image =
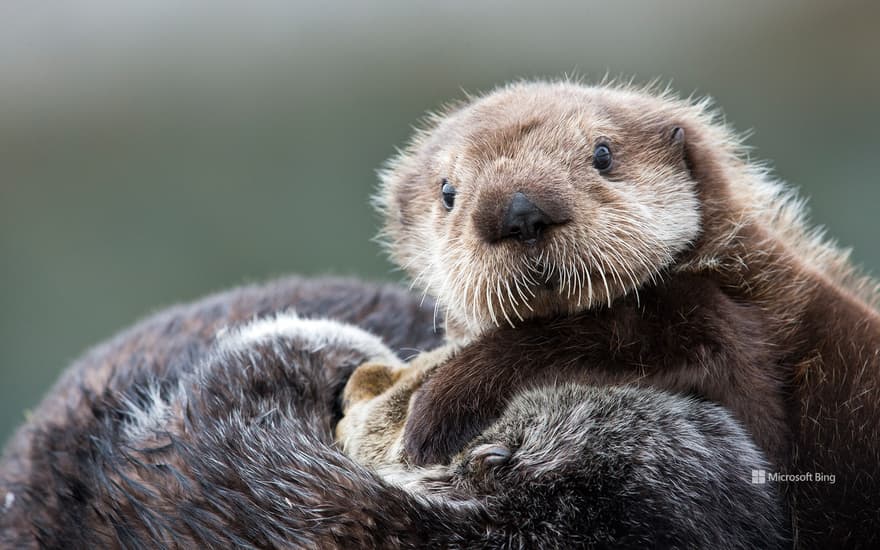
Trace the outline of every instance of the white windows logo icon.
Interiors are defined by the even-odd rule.
[[[752,484],[766,484],[766,470],[752,470]]]

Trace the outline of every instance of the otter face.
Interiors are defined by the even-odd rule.
[[[414,283],[437,298],[449,319],[471,333],[530,317],[577,312],[628,294],[669,266],[700,234],[700,208],[696,187],[685,161],[682,117],[688,117],[686,105],[632,91],[587,87],[569,83],[516,84],[472,101],[435,120],[432,127],[417,134],[410,146],[384,171],[380,205],[386,216],[385,233],[393,258],[413,276]]]

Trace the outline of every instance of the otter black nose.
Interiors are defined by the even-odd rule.
[[[521,192],[516,192],[506,210],[499,235],[501,239],[510,238],[515,238],[525,242],[535,242],[546,227],[552,225],[556,222],[531,201]]]

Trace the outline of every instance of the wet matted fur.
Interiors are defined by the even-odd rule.
[[[181,391],[181,379],[204,361],[222,329],[296,308],[301,315],[327,317],[353,323],[383,337],[388,346],[404,355],[438,346],[443,336],[434,332],[430,300],[421,308],[419,300],[395,286],[367,284],[351,280],[286,278],[266,284],[233,289],[190,304],[171,307],[141,322],[95,348],[71,365],[6,446],[0,466],[0,547],[59,547],[132,546],[152,547],[150,525],[160,529],[166,517],[193,523],[192,529],[181,532],[182,541],[191,540],[202,521],[212,521],[214,535],[230,543],[236,541],[266,541],[273,524],[244,526],[224,513],[214,516],[196,507],[176,480],[173,469],[191,460],[193,468],[208,468],[203,459],[223,454],[224,464],[216,464],[218,476],[231,475],[222,468],[247,468],[255,478],[272,476],[273,455],[245,457],[245,450],[268,449],[280,442],[246,415],[272,400],[287,401],[294,412],[305,406],[306,417],[291,420],[290,429],[336,419],[341,414],[337,402],[326,396],[340,392],[351,366],[320,370],[322,355],[300,357],[309,368],[293,375],[290,387],[270,385],[256,377],[251,388],[213,387],[224,395],[226,409],[211,401],[191,401],[185,413],[193,423],[221,430],[227,419],[239,418],[244,424],[226,424],[225,439],[190,432],[195,439],[157,439],[151,452],[142,456],[127,438],[163,429],[160,421],[185,412],[167,405],[169,396]],[[313,451],[302,440],[301,446],[284,449],[287,454],[298,450],[300,460],[323,458],[320,446]],[[220,492],[212,493],[216,507],[233,507],[237,496]],[[164,473],[167,485],[139,483],[139,476]],[[165,504],[147,510],[138,506],[138,498]],[[305,386],[304,373],[326,373]],[[166,468],[159,464],[170,453],[179,457]],[[265,361],[276,368],[264,376],[281,376],[280,364]],[[297,405],[297,391],[312,398]],[[303,437],[324,437],[320,431]],[[137,463],[151,464],[142,472]],[[151,500],[140,489],[152,491]],[[172,532],[161,530],[163,539]],[[113,475],[126,474],[128,481]],[[250,514],[260,506],[252,504]]]
[[[191,357],[191,365],[159,378],[147,374],[125,389],[108,390],[92,401],[91,415],[79,415],[63,425],[43,425],[32,438],[30,459],[35,478],[16,486],[3,485],[15,496],[3,512],[0,536],[4,546],[155,548],[159,547],[450,548],[602,548],[666,546],[750,548],[779,546],[781,517],[773,486],[748,483],[750,469],[766,467],[760,452],[726,412],[717,406],[645,390],[562,386],[546,392],[524,393],[468,450],[446,467],[375,473],[338,451],[331,436],[341,384],[355,366],[366,361],[383,364],[399,362],[376,336],[349,325],[327,320],[306,320],[288,311],[219,330],[204,351]],[[505,450],[515,451],[502,463],[494,459]]]

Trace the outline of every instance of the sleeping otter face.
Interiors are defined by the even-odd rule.
[[[508,86],[437,117],[430,128],[417,134],[408,148],[390,163],[383,175],[381,196],[376,200],[386,215],[385,235],[393,258],[413,276],[416,285],[437,298],[446,311],[447,318],[471,333],[530,317],[576,312],[631,292],[666,268],[699,234],[701,213],[695,184],[685,163],[683,117],[687,119],[690,107],[643,93],[602,87],[592,88],[570,83],[531,83]]]

